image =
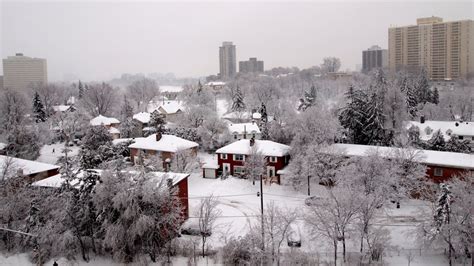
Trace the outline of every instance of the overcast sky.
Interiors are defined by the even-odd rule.
[[[295,66],[302,68],[319,65],[325,56],[335,56],[341,58],[343,69],[354,69],[357,64],[361,64],[361,51],[375,44],[387,49],[388,29],[391,25],[402,25],[415,24],[418,17],[435,16],[443,17],[445,21],[464,19],[473,19],[473,4],[469,2],[361,2],[262,2],[258,3],[242,2],[228,2],[224,3],[210,2],[173,3],[161,2],[122,2],[118,3],[85,1],[77,2],[6,2],[0,0],[1,16],[1,58],[21,52],[28,56],[46,58],[48,65],[48,74],[51,82],[73,76],[85,80],[103,80],[118,76],[123,73],[165,73],[172,72],[179,76],[204,76],[218,73],[218,48],[223,41],[233,41],[237,48],[237,61],[255,57],[264,60],[266,69],[279,66]]]

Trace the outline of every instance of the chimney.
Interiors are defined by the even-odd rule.
[[[250,146],[253,147],[255,143],[255,139],[252,137],[250,140]]]
[[[425,123],[425,119],[424,115],[421,115],[420,118],[420,122],[421,124]]]
[[[19,168],[18,170],[17,168],[17,176],[19,177],[23,177],[24,176],[23,169]]]
[[[156,133],[156,141],[160,141],[162,137],[162,135],[161,131],[160,131]]]

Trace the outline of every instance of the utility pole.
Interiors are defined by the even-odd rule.
[[[308,175],[307,177],[308,187],[308,196],[310,196],[310,177],[312,176]]]
[[[261,200],[260,198],[261,204],[261,218],[262,242],[262,251],[265,251],[264,231],[264,215],[263,192],[263,175],[260,175],[261,180],[260,181],[260,194]]]

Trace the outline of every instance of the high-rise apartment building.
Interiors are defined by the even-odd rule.
[[[239,64],[239,72],[244,73],[260,73],[264,71],[264,62],[262,61],[258,61],[257,58],[249,58],[249,60],[247,61],[240,61]]]
[[[417,71],[422,68],[426,68],[432,80],[449,80],[453,79],[464,78],[474,73],[474,20],[464,20],[447,22],[443,22],[442,18],[437,17],[417,18],[417,25],[389,28],[389,68],[393,72],[403,69],[410,71]]]
[[[219,49],[220,74],[220,77],[225,79],[226,78],[231,78],[235,76],[236,72],[236,49],[235,44],[234,46],[232,42],[223,42],[222,46]]]
[[[376,45],[375,45],[370,48],[362,52],[362,70],[365,74],[376,68],[384,68],[388,67],[388,51],[387,49],[383,49]]]
[[[25,89],[29,87],[34,84],[47,84],[47,66],[46,59],[34,58],[24,56],[20,53],[18,53],[14,56],[9,56],[5,59],[3,59],[3,70],[4,74],[3,81],[3,87],[13,89]]]

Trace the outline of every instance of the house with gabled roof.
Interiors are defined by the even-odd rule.
[[[251,153],[252,147],[256,147],[258,152],[265,156],[266,160],[266,171],[264,178],[274,183],[280,184],[280,174],[277,172],[289,164],[290,156],[290,146],[267,140],[257,140],[252,138],[250,139],[242,139],[216,150],[217,158],[217,164],[213,163],[208,163],[203,166],[203,174],[205,178],[216,178],[220,175],[245,176],[245,169],[244,165],[246,160]]]

